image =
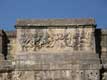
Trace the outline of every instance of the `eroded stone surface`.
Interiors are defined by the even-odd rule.
[[[26,21],[22,20],[17,22],[16,27],[17,32],[17,36],[16,38],[14,37],[10,38],[10,44],[7,46],[10,46],[9,51],[13,58],[12,59],[11,64],[12,69],[11,72],[7,72],[9,71],[7,70],[11,68],[8,65],[4,67],[5,72],[1,73],[0,76],[1,80],[100,80],[99,75],[100,75],[99,71],[101,68],[99,57],[96,53],[95,42],[95,25],[94,20],[90,19],[85,20],[85,19],[62,20],[58,19],[60,20],[30,20]]]
[[[72,51],[70,52],[75,51],[94,51],[94,45],[95,47],[94,38],[94,33],[93,35],[94,29],[92,28],[80,28],[64,27],[48,27],[50,28],[37,29],[39,28],[31,29],[17,29],[18,34],[17,35],[17,40],[18,46],[17,51],[20,52],[43,52],[47,53],[48,52],[52,53],[56,52],[63,53],[61,52]]]

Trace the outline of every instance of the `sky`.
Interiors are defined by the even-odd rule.
[[[105,28],[103,29],[107,28],[107,0],[0,0],[0,29],[9,30],[15,30],[14,25],[16,24],[16,20],[19,19],[41,19],[58,18],[94,18],[96,20],[97,28]]]

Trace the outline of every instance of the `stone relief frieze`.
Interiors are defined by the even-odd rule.
[[[70,70],[58,70],[54,71],[40,71],[36,72],[35,76],[35,80],[52,80],[50,79],[59,80],[84,80],[84,75],[83,70],[77,70],[79,71],[75,70],[75,71]]]
[[[34,77],[34,72],[32,71],[16,71],[12,72],[12,79],[10,80],[35,80]]]
[[[0,80],[12,80],[12,74],[8,72],[3,72],[5,73],[1,73],[0,76]]]
[[[86,73],[86,80],[99,80],[99,71],[97,70],[87,70]]]
[[[30,31],[26,30],[23,31],[23,33],[22,31],[19,39],[19,43],[21,47],[21,51],[37,51],[43,49],[43,48],[48,49],[66,49],[68,48],[72,50],[83,50],[88,49],[92,47],[92,35],[91,31],[88,31],[83,28],[84,29],[75,28],[77,29],[73,28],[75,29],[40,29],[28,30]]]

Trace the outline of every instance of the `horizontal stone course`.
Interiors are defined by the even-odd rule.
[[[24,26],[23,27],[27,25],[28,26],[44,26],[55,25],[53,26],[58,25],[63,25],[61,26],[66,25],[95,25],[95,20],[91,18],[89,19],[83,18],[79,18],[81,19],[37,19],[33,20],[32,18],[32,20],[28,19],[24,20],[18,19],[16,23],[16,27],[20,26]]]

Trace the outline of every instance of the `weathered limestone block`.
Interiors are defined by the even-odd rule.
[[[17,43],[18,49],[17,47],[17,52],[34,52],[32,53],[37,52],[51,52],[49,53],[54,52],[52,53],[56,52],[63,53],[61,52],[71,51],[69,52],[76,51],[94,51],[94,45],[95,47],[94,38],[94,33],[93,35],[94,29],[92,28],[72,28],[72,25],[71,28],[61,27],[63,28],[59,27],[53,28],[54,27],[50,28],[52,27],[40,29],[36,28],[32,29],[26,28],[28,29],[17,29],[18,34],[17,35]]]
[[[45,53],[49,52],[50,53],[54,53],[58,52],[60,53],[70,51],[68,52],[79,51],[94,51],[95,53],[95,41],[94,37],[95,27],[95,21],[92,19],[66,19],[68,20],[60,19],[56,20],[52,19],[54,20],[23,20],[18,20],[16,24],[17,34],[17,52],[15,53],[20,54],[22,52],[27,52],[31,53],[40,52]],[[22,24],[23,22],[24,24],[24,25]],[[91,24],[90,22],[91,20]]]
[[[16,67],[17,65],[16,70],[20,70],[24,71],[28,70],[33,71],[31,70],[36,71],[35,78],[38,79],[44,80],[44,79],[48,80],[46,79],[56,79],[60,80],[58,79],[71,80],[87,80],[91,79],[93,80],[97,80],[101,79],[99,77],[99,70],[101,69],[101,65],[100,67],[98,57],[92,56],[91,54],[90,58],[88,55],[87,59],[86,56],[82,56],[82,57],[77,58],[78,55],[76,56],[71,57],[71,55],[66,53],[66,55],[64,54],[59,54],[61,55],[57,54],[56,55],[54,54],[47,55],[45,54],[37,54],[35,59],[37,60],[34,61],[30,59],[32,58],[28,57],[27,57],[25,61],[24,61],[20,59],[22,58],[18,59],[22,61],[17,62]],[[17,66],[19,65],[20,67]],[[85,57],[84,59],[83,57],[84,57]],[[80,59],[82,58],[82,60]]]

